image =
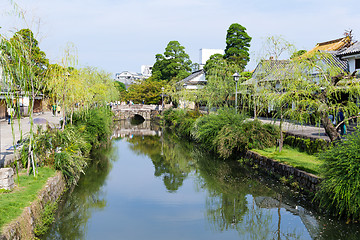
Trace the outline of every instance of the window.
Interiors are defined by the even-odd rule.
[[[355,59],[355,69],[360,69],[360,59]]]

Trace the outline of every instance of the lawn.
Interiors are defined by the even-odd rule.
[[[49,177],[55,176],[55,170],[45,167],[41,168],[38,168],[39,174],[35,179],[33,175],[29,176],[26,175],[26,170],[25,170],[19,174],[19,179],[20,185],[15,188],[9,193],[0,193],[0,229],[2,229],[4,225],[10,223],[14,219],[20,216],[25,207],[30,206],[31,202],[35,200],[39,191],[43,188]],[[15,179],[16,185],[17,183],[17,179]]]
[[[273,147],[261,150],[256,149],[252,149],[252,151],[256,152],[262,155],[294,167],[301,170],[320,176],[320,167],[322,163],[315,155],[310,155],[305,152],[300,152],[299,150],[286,145],[285,144],[282,151],[280,152]]]

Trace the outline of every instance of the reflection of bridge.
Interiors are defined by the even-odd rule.
[[[113,133],[113,137],[117,138],[119,137],[124,138],[122,137],[143,136],[149,136],[147,135],[154,136],[161,136],[161,131],[159,127],[155,126],[149,121],[145,121],[141,124],[137,125],[132,125],[130,121],[128,120],[120,120],[122,121],[118,121],[116,125]]]
[[[116,118],[121,120],[133,118],[136,115],[140,116],[146,120],[149,120],[160,113],[162,109],[162,105],[148,105],[138,104],[134,104],[132,105],[116,105],[112,106],[112,110],[114,111]]]

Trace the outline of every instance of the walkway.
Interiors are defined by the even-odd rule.
[[[283,131],[291,133],[297,135],[302,135],[307,137],[323,139],[330,142],[330,138],[327,136],[323,127],[318,127],[314,126],[297,124],[285,121],[283,123]],[[274,119],[264,118],[259,118],[262,122],[267,123],[274,123]],[[275,125],[280,125],[280,121],[279,120],[275,120]]]
[[[14,157],[12,146],[13,146],[13,137],[11,127],[6,120],[0,120],[0,168],[4,166],[4,164],[12,161]],[[34,114],[34,131],[36,131],[38,125],[43,125],[45,129],[47,121],[52,127],[59,125],[60,116],[53,117],[51,112],[45,112],[42,114]],[[22,134],[26,137],[30,130],[29,117],[24,118],[20,119],[20,123]],[[20,139],[20,133],[19,126],[17,118],[13,123],[15,138],[15,142]]]

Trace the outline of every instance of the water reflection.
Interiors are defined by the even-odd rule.
[[[327,219],[313,213],[288,190],[273,180],[237,163],[225,162],[187,142],[161,130],[155,123],[145,122],[135,127],[124,121],[116,129],[113,137],[129,136],[124,139],[114,141],[112,152],[95,156],[92,164],[75,189],[68,194],[63,202],[55,223],[51,231],[44,239],[167,239],[317,239],[357,239],[359,227],[355,225],[347,225],[340,221]],[[165,193],[158,185],[166,188]],[[100,211],[105,214],[94,214]],[[152,134],[146,136],[145,131]],[[117,159],[116,163],[110,159]],[[122,155],[116,157],[115,153]]]
[[[128,137],[132,138],[134,136],[160,136],[161,132],[159,126],[154,122],[148,120],[142,121],[144,120],[129,119],[131,120],[124,120],[116,121],[114,125],[114,131],[112,137],[112,138],[116,139]],[[137,124],[134,124],[134,120],[135,122]]]
[[[86,171],[86,175],[79,180],[78,185],[74,188],[69,190],[63,197],[58,209],[56,219],[49,232],[42,238],[51,240],[56,239],[86,239],[87,224],[94,211],[101,211],[106,207],[107,203],[104,192],[102,188],[112,167],[112,164],[109,157],[111,154],[112,149],[104,149],[101,151],[94,152],[91,157],[93,159],[90,165]]]

